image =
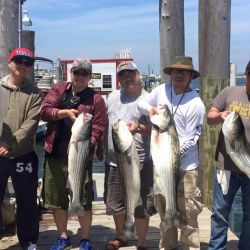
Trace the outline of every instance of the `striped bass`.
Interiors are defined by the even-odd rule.
[[[160,227],[162,232],[164,232],[168,229],[176,225],[178,221],[178,216],[176,204],[177,199],[176,195],[177,191],[177,172],[180,166],[180,157],[179,142],[177,133],[174,121],[170,112],[167,105],[162,105],[157,107],[159,114],[156,114],[151,117],[151,121],[153,125],[151,135],[151,151],[154,167],[154,188],[153,186],[154,194],[154,201],[156,209],[160,216],[161,220]]]
[[[69,145],[68,164],[68,185],[72,192],[72,196],[69,209],[70,214],[74,214],[83,215],[84,209],[81,203],[81,196],[87,169],[89,156],[90,142],[91,123],[92,119],[92,115],[87,113],[81,113],[76,119],[71,129],[72,133]]]
[[[250,179],[250,147],[246,139],[244,126],[241,118],[238,112],[231,112],[225,119],[222,126],[222,131],[224,135],[226,150],[232,160],[241,171],[244,172]]]
[[[126,213],[124,229],[124,235],[129,238],[134,237],[134,213],[137,206],[141,204],[140,189],[140,164],[138,155],[133,137],[127,126],[126,122],[120,120],[112,125],[112,137],[118,169],[121,177],[121,183],[124,197],[125,205],[125,213]]]
[[[6,95],[5,90],[1,85],[0,88],[0,138],[2,134],[3,124],[3,117],[6,111]]]

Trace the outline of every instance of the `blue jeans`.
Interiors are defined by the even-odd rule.
[[[229,216],[235,196],[240,187],[242,192],[242,201],[243,215],[241,233],[238,246],[239,250],[250,250],[250,179],[245,175],[240,175],[232,171],[230,181],[228,193],[225,195],[223,195],[220,185],[218,183],[216,173],[215,176],[214,182],[213,201],[211,221],[211,236],[209,244],[208,250],[226,250],[227,239],[227,235],[229,224]]]

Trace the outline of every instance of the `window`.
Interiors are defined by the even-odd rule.
[[[112,75],[103,75],[103,86],[104,90],[106,88],[112,88]]]

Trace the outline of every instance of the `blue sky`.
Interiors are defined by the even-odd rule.
[[[160,64],[159,53],[159,23],[158,18],[159,0],[153,0],[64,0],[26,0],[23,6],[23,10],[27,9],[33,24],[30,29],[35,31],[35,39],[36,55],[46,57],[56,61],[58,57],[62,59],[73,59],[77,57],[83,57],[91,59],[107,59],[114,58],[117,51],[127,48],[131,48],[131,55],[141,72],[147,73],[149,64],[153,71],[158,73]],[[244,71],[245,66],[250,58],[250,24],[249,20],[250,6],[250,0],[232,0],[231,13],[231,62],[236,63],[238,72]],[[185,54],[193,57],[195,67],[198,68],[198,0],[185,0]]]

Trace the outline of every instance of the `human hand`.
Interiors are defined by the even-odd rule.
[[[76,120],[76,116],[78,112],[78,110],[73,109],[69,109],[68,112],[68,117],[74,122]]]
[[[153,115],[158,114],[159,114],[159,113],[156,107],[152,107],[150,110],[149,115],[150,119]]]
[[[139,126],[137,122],[133,121],[129,121],[127,124],[129,131],[133,134],[137,133],[139,128]]]
[[[0,144],[0,156],[6,156],[9,152],[9,146],[6,144]]]
[[[224,111],[222,112],[221,113],[221,119],[224,121],[226,118],[231,112],[232,111]]]

